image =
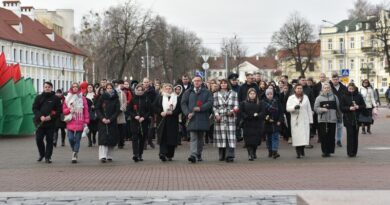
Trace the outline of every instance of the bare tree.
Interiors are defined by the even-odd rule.
[[[349,19],[366,19],[367,16],[374,15],[376,11],[376,7],[368,1],[366,0],[356,0],[354,3],[354,8],[348,10],[349,15]]]
[[[295,12],[290,15],[286,23],[281,27],[279,31],[275,32],[272,37],[272,42],[280,49],[286,51],[288,56],[292,58],[293,65],[295,66],[297,72],[300,72],[303,77],[306,71],[312,64],[313,59],[317,45],[314,41],[313,26],[309,23],[307,19],[303,18],[299,13]]]
[[[389,11],[384,8],[388,8],[387,4],[381,6],[377,6],[377,8],[381,8],[376,14],[376,19],[375,17],[376,22],[372,25],[374,28],[374,38],[380,42],[384,46],[377,45],[373,45],[372,48],[375,52],[376,53],[380,55],[385,55],[387,64],[386,71],[390,73],[390,47],[389,42],[390,26]]]
[[[275,57],[277,54],[277,49],[276,47],[272,45],[268,45],[266,48],[265,53],[261,56],[268,57]]]
[[[222,40],[221,51],[221,56],[227,56],[228,61],[227,63],[228,73],[230,73],[231,69],[231,68],[235,68],[235,72],[238,72],[238,66],[242,63],[244,62],[246,56],[247,48],[245,48],[242,44],[241,39],[236,35],[232,38],[228,38],[230,39],[225,38]]]

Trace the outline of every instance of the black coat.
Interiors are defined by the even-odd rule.
[[[269,133],[280,132],[282,123],[284,120],[283,115],[284,109],[283,109],[279,99],[275,97],[271,100],[266,99],[262,101],[262,104],[265,118],[264,119],[264,131],[265,133]],[[276,125],[279,121],[280,125]],[[269,116],[268,118],[267,120],[267,116]]]
[[[157,117],[157,140],[160,145],[163,140],[167,145],[176,146],[178,145],[179,129],[179,114],[181,113],[181,109],[179,96],[177,100],[177,104],[172,114],[164,117],[160,116],[163,111],[162,100],[163,102],[163,96],[159,95],[153,105],[154,111]]]
[[[341,83],[339,83],[340,87],[339,86],[339,90],[336,90],[336,89],[332,83],[330,80],[330,83],[333,94],[335,94],[336,95],[338,99],[342,99],[344,95],[346,95],[348,92],[348,90],[346,86]]]
[[[240,103],[240,112],[241,120],[243,120],[242,129],[243,127],[243,134],[246,146],[255,146],[260,145],[263,128],[263,118],[264,116],[261,103],[258,104],[254,102],[244,101]],[[254,116],[254,113],[258,113],[257,117]]]
[[[313,109],[314,111],[314,107],[315,99],[314,94],[312,88],[306,85],[304,86],[303,87],[303,93],[308,96],[310,103],[312,111]]]
[[[352,126],[359,125],[358,118],[359,120],[359,114],[364,110],[366,106],[363,98],[359,92],[357,91],[356,91],[352,93],[349,92],[345,93],[341,99],[341,110],[344,114],[343,113],[343,118],[344,126]],[[351,111],[350,108],[353,104],[353,100],[359,107],[359,109],[355,111]]]
[[[111,96],[107,93],[105,93],[100,97],[98,99],[95,107],[98,120],[99,120],[98,127],[98,144],[106,146],[116,146],[118,142],[118,137],[119,135],[117,121],[117,117],[120,112],[120,104],[118,96],[115,91],[115,94]],[[111,123],[109,124],[104,124],[102,121],[103,118],[109,119]]]
[[[91,99],[86,98],[88,105],[90,117],[90,121],[88,125],[88,127],[90,130],[91,131],[97,131],[98,127],[98,121],[99,121],[97,117],[95,106],[96,106],[95,99],[93,100],[89,100]]]
[[[150,115],[151,117],[152,107],[152,102],[151,102],[149,97],[146,96],[146,94],[140,95],[142,96],[135,95],[132,100],[128,105],[126,111],[126,115],[129,116],[130,120],[130,128],[131,132],[133,135],[140,134],[144,136],[147,132],[149,120]],[[141,133],[141,129],[139,121],[135,119],[136,115],[144,118],[145,119],[142,123],[142,129],[143,133]]]
[[[34,101],[32,108],[34,115],[34,122],[37,127],[46,128],[55,128],[55,124],[57,119],[62,111],[61,103],[60,99],[56,96],[54,92],[47,93],[43,92],[43,93],[37,96]],[[52,116],[50,121],[46,121],[42,123],[40,119],[42,115],[43,116],[50,116],[48,115]]]
[[[59,117],[57,117],[55,124],[56,128],[60,128],[65,129],[66,127],[66,122],[62,121],[63,119],[63,111],[64,110],[60,109]],[[63,96],[62,98],[59,98],[60,100],[61,109],[63,104],[65,100],[65,99]]]

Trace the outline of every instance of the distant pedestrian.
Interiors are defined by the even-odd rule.
[[[360,113],[359,120],[362,124],[362,134],[366,134],[366,130],[368,134],[371,134],[371,126],[373,123],[373,118],[372,114],[374,109],[377,109],[377,104],[375,98],[375,92],[371,86],[369,81],[370,80],[366,79],[362,81],[362,87],[360,92],[364,100],[366,105],[365,109],[362,109],[362,112]]]
[[[56,122],[55,124],[56,128],[54,134],[54,138],[53,143],[54,147],[56,147],[58,142],[58,139],[59,131],[61,131],[61,146],[65,146],[65,142],[66,132],[65,133],[66,123],[62,120],[64,120],[64,116],[61,109],[60,110],[59,117],[56,118]],[[61,104],[61,108],[65,100],[65,98],[61,89],[59,89],[56,91],[56,95],[60,100]]]
[[[34,121],[37,127],[36,134],[36,142],[38,149],[39,153],[39,157],[37,161],[41,162],[44,157],[46,163],[52,163],[51,159],[53,150],[53,137],[55,130],[55,123],[57,119],[61,109],[61,103],[59,98],[55,96],[55,92],[52,91],[53,87],[52,82],[44,82],[43,92],[35,98],[32,108],[34,115]],[[46,145],[45,147],[44,139],[46,139]]]

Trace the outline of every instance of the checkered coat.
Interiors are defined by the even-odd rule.
[[[229,118],[228,113],[232,111],[239,106],[238,101],[237,93],[231,89],[227,94],[225,99],[220,91],[213,94],[213,98],[214,96],[213,112],[216,117],[217,115],[221,116],[221,121],[219,122],[216,121],[214,127],[214,145],[219,148],[223,148],[227,147],[226,140],[227,140],[229,144],[228,147],[235,148],[236,144],[236,115]]]

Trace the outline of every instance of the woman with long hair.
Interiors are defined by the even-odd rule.
[[[372,112],[373,114],[373,109],[377,109],[377,104],[375,98],[375,92],[372,87],[368,79],[364,79],[362,83],[362,87],[360,91],[361,94],[364,100],[366,107],[361,112],[359,117],[361,121],[362,125],[362,134],[366,134],[366,130],[368,134],[371,134],[371,126],[373,123],[373,119]],[[366,129],[367,126],[367,131]]]
[[[219,148],[219,161],[233,162],[235,157],[236,137],[236,115],[238,111],[238,102],[237,93],[229,88],[228,80],[222,79],[220,82],[220,90],[213,94],[214,99],[213,104],[213,110],[215,118],[214,127],[214,142],[215,146]]]
[[[170,84],[164,84],[161,89],[161,93],[156,99],[153,106],[155,112],[157,116],[157,141],[160,146],[159,157],[161,161],[171,161],[174,156],[175,150],[178,144],[179,130],[179,115],[181,112],[179,97],[173,90],[173,86]]]
[[[253,161],[256,157],[256,152],[257,148],[261,143],[261,135],[263,131],[263,119],[262,106],[258,97],[257,92],[254,88],[249,88],[247,94],[247,99],[240,103],[240,110],[241,120],[239,124],[243,129],[243,133],[246,149],[247,147],[249,161]]]
[[[303,92],[303,86],[297,83],[294,87],[294,94],[289,97],[287,101],[286,110],[291,113],[291,125],[292,145],[296,148],[297,158],[300,158],[305,155],[304,150],[305,146],[309,145],[310,135],[310,124],[313,123],[313,116],[311,107],[309,99]]]
[[[64,117],[69,119],[67,122],[67,134],[72,151],[73,151],[72,156],[72,163],[77,163],[79,150],[80,146],[81,136],[85,126],[89,125],[89,111],[88,104],[86,98],[82,94],[78,83],[72,83],[72,86],[69,91],[67,95],[63,104],[63,114],[66,116]]]
[[[87,88],[87,92],[85,96],[86,97],[89,109],[89,111],[90,121],[88,125],[89,131],[87,135],[88,137],[88,147],[92,147],[92,145],[96,145],[96,136],[98,128],[98,121],[95,108],[96,93],[94,88],[92,84],[89,84]]]

